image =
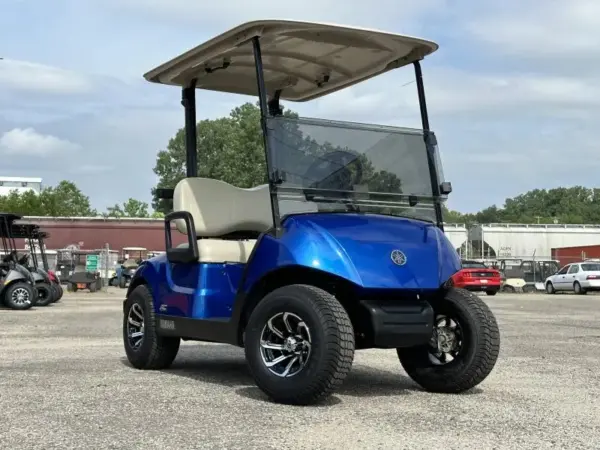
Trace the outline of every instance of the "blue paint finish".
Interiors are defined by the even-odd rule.
[[[244,268],[243,264],[206,263],[200,264],[175,264],[169,263],[165,255],[161,255],[144,262],[137,271],[133,278],[132,283],[140,276],[151,286],[153,294],[154,309],[156,313],[182,317],[201,319],[224,318],[230,318],[232,314],[233,304]]]
[[[454,248],[442,231],[432,224],[412,219],[374,215],[325,213],[289,216],[283,223],[284,232],[279,239],[266,235],[260,242],[248,273],[244,287],[245,293],[261,278],[270,271],[286,266],[303,266],[333,274],[346,279],[362,288],[435,290],[460,268],[460,260]],[[405,265],[399,266],[393,263],[390,252],[397,248],[406,255],[407,261]]]
[[[266,234],[260,241],[242,289],[246,292],[265,275],[276,269],[287,266],[300,266],[312,268],[344,278],[363,289],[391,289],[436,290],[461,267],[459,257],[445,234],[432,224],[412,219],[373,215],[324,213],[290,216],[283,223],[284,233],[278,238]],[[172,264],[167,261],[166,255],[160,255],[143,263],[134,276],[134,280],[141,276],[151,286],[154,298],[155,313],[199,319],[231,318],[235,298],[244,270],[244,264]],[[400,266],[392,262],[391,253],[395,249],[403,251],[407,262]]]

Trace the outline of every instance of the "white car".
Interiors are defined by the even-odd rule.
[[[550,294],[561,291],[571,291],[577,294],[583,294],[593,290],[600,290],[600,262],[590,262],[587,261],[583,262],[569,264],[561,268],[557,273],[546,278],[545,282],[546,292]]]

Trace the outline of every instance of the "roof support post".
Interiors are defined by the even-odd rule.
[[[186,154],[186,177],[198,177],[197,158],[197,134],[196,127],[197,123],[196,116],[196,94],[195,90],[196,86],[196,80],[194,79],[189,86],[182,89],[182,99],[181,103],[184,107],[185,115],[185,132]]]
[[[276,169],[273,159],[273,154],[270,148],[270,138],[268,130],[269,107],[268,106],[266,85],[264,78],[263,63],[259,36],[254,36],[252,41],[256,72],[257,86],[261,116],[261,123],[266,159],[266,164],[268,175],[271,204],[273,224],[276,237],[278,236],[281,228],[279,217],[279,207],[276,188],[278,177],[276,173],[273,173]]]
[[[435,214],[436,224],[443,232],[443,217],[441,205],[441,196],[440,181],[439,181],[435,155],[437,142],[435,135],[431,132],[429,122],[422,71],[420,60],[413,63],[415,71],[416,80],[419,103],[421,116],[422,126],[424,133],[424,138],[427,154],[428,166],[431,183],[432,193],[434,199],[433,203]]]

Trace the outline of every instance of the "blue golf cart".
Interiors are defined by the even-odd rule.
[[[469,390],[483,381],[491,372],[499,355],[500,338],[497,322],[487,305],[474,294],[452,286],[451,276],[461,268],[459,256],[443,231],[442,204],[452,188],[443,178],[435,134],[430,130],[420,62],[439,47],[431,41],[384,32],[326,24],[278,20],[263,20],[245,23],[161,65],[144,76],[150,82],[180,86],[185,113],[186,175],[173,189],[163,189],[160,196],[173,199],[173,211],[165,217],[166,254],[143,261],[133,276],[123,306],[123,341],[128,360],[137,369],[167,369],[175,359],[182,339],[243,346],[246,360],[257,385],[274,401],[291,404],[312,404],[330,395],[341,385],[352,367],[355,349],[394,349],[406,373],[427,391],[453,393]],[[198,177],[196,121],[196,89],[257,96],[260,104],[267,183],[244,190],[217,179]],[[285,116],[280,100],[301,102],[316,99],[409,64],[414,67],[422,128],[416,129]],[[173,245],[173,232],[185,234],[186,244]]]

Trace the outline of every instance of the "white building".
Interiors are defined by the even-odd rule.
[[[42,178],[18,177],[6,177],[0,176],[0,196],[8,195],[11,191],[16,190],[20,193],[28,191],[33,191],[38,194],[42,188]]]
[[[600,225],[552,224],[507,224],[500,223],[492,224],[478,225],[469,229],[469,239],[472,249],[472,258],[521,258],[532,257],[535,253],[535,257],[551,257],[551,248],[592,245],[600,244]],[[482,255],[481,241],[484,242]]]

